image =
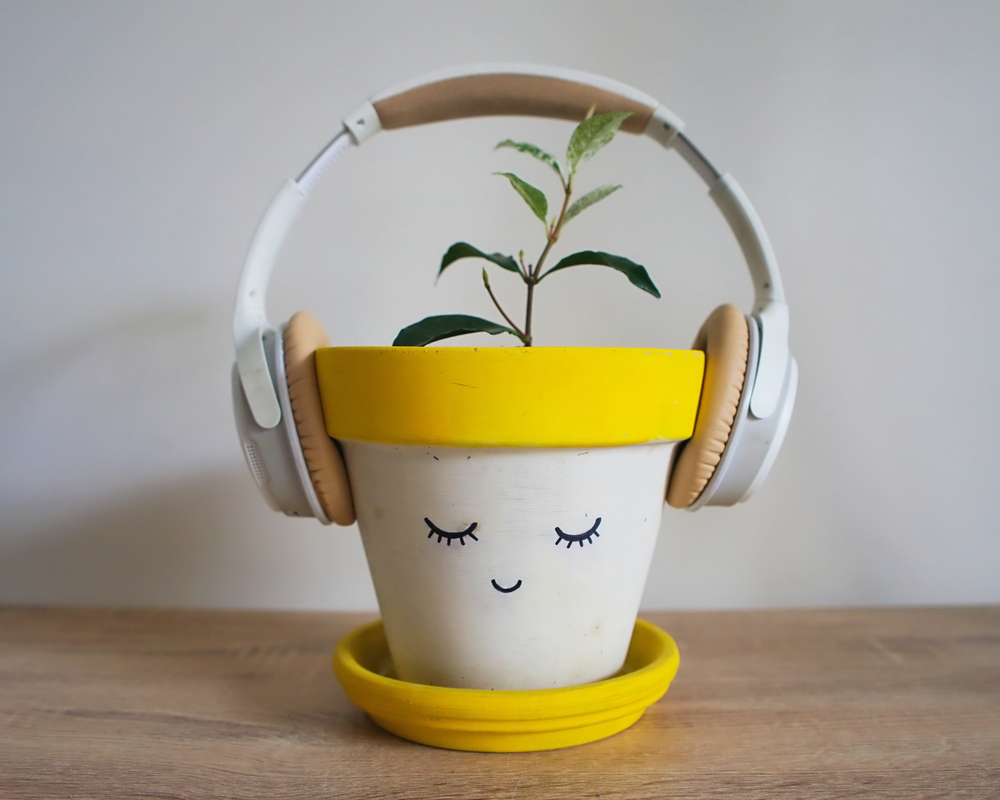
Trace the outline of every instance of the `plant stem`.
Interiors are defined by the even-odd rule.
[[[492,291],[485,269],[483,271],[484,285],[488,292],[491,299],[498,310],[503,317],[522,340],[525,346],[530,346],[530,335],[518,327],[505,312]],[[529,296],[532,287],[529,283]]]
[[[533,293],[536,281],[533,277],[528,280],[527,287],[526,317],[525,320],[525,337],[524,346],[531,347],[532,343],[531,327],[532,315]]]
[[[543,264],[552,247],[558,240],[562,228],[572,192],[572,179],[564,183],[564,201],[556,223],[548,234],[546,244],[533,269],[526,276],[527,292],[524,334],[525,338],[524,346],[528,347],[532,346],[532,337],[531,330],[534,286],[539,282],[539,278]]]

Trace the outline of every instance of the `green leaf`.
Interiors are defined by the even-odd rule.
[[[590,117],[579,124],[572,134],[567,148],[566,157],[571,176],[575,172],[578,165],[594,155],[611,141],[623,123],[634,112],[611,112]]]
[[[405,346],[420,347],[442,339],[471,333],[484,332],[494,335],[501,333],[508,333],[521,338],[514,330],[481,318],[465,315],[440,315],[426,318],[401,330],[393,342],[393,346]]]
[[[507,177],[513,187],[527,203],[534,213],[543,223],[547,225],[547,218],[548,204],[544,193],[521,179],[512,173],[495,172],[494,175]]]
[[[453,262],[460,259],[473,257],[485,259],[507,270],[521,274],[519,266],[513,258],[499,253],[487,254],[464,242],[459,242],[452,245],[443,257],[439,269],[438,276]]]
[[[632,284],[660,299],[660,293],[651,280],[645,268],[626,258],[602,252],[588,251],[582,251],[564,258],[544,273],[539,280],[545,277],[552,272],[577,265],[598,265],[611,267],[624,274]]]
[[[564,220],[564,224],[575,217],[584,210],[598,202],[611,194],[621,187],[621,185],[605,185],[595,189],[576,200],[567,210]]]
[[[559,177],[562,183],[564,180],[560,166],[555,157],[532,144],[524,142],[516,142],[508,138],[497,145],[494,150],[507,147],[513,148],[522,153],[526,153],[541,161],[551,167]]]

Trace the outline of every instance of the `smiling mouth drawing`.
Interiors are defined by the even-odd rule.
[[[497,583],[495,579],[492,579],[492,584],[495,589],[503,593],[510,593],[515,591],[521,587],[522,581],[519,579],[516,584],[508,588],[504,588]]]

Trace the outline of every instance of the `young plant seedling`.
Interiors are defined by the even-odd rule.
[[[493,293],[485,266],[482,272],[483,283],[492,301],[509,327],[478,317],[466,315],[441,315],[428,317],[401,330],[393,342],[394,346],[423,346],[439,340],[468,333],[485,332],[490,334],[509,333],[517,337],[527,348],[533,344],[532,317],[534,289],[544,278],[556,271],[579,265],[598,265],[610,267],[624,274],[632,284],[659,299],[660,295],[644,267],[624,257],[597,251],[581,251],[568,256],[543,271],[544,266],[565,225],[582,212],[619,189],[621,185],[604,185],[590,191],[571,203],[578,167],[611,142],[630,112],[613,112],[595,115],[592,108],[585,119],[573,131],[566,150],[565,165],[561,165],[556,158],[533,144],[508,139],[499,143],[496,148],[512,148],[533,157],[549,166],[559,178],[563,194],[562,204],[558,213],[549,218],[549,204],[545,194],[513,173],[497,172],[493,174],[506,178],[545,227],[545,244],[535,263],[525,262],[523,249],[516,258],[498,253],[488,254],[465,242],[454,243],[442,258],[438,276],[455,261],[467,258],[480,258],[519,275],[526,286],[526,306],[523,326],[518,326],[504,310]]]

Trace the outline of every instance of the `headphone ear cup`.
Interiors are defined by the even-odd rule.
[[[666,498],[669,505],[678,508],[686,508],[696,501],[711,478],[722,458],[737,412],[746,377],[750,335],[746,317],[735,305],[725,304],[714,310],[704,323],[693,345],[693,349],[706,351],[705,375],[693,436],[682,445],[672,471]]]
[[[318,320],[312,314],[302,311],[293,316],[284,329],[284,355],[289,397],[297,432],[310,478],[321,506],[329,519],[341,525],[349,525],[355,521],[355,512],[347,474],[343,459],[335,443],[327,434],[315,365],[315,353],[318,348],[330,346],[330,341]]]

